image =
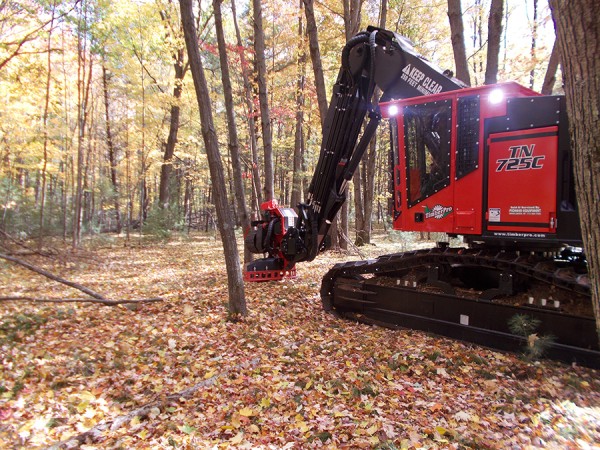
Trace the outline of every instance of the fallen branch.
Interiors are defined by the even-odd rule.
[[[49,253],[37,250],[35,250],[31,248],[22,242],[18,240],[6,232],[2,230],[0,230],[0,236],[2,236],[6,239],[10,240],[11,241],[18,246],[33,254],[36,254],[43,257],[47,257],[50,258],[54,256]]]
[[[0,302],[9,301],[28,301],[36,303],[72,303],[77,302],[102,304],[108,306],[114,306],[122,304],[135,303],[150,303],[163,301],[163,298],[134,299],[126,300],[115,300],[91,298],[78,298],[56,299],[25,297],[18,297],[0,297]]]
[[[0,258],[13,262],[48,278],[71,287],[81,291],[87,294],[96,299],[101,300],[106,300],[103,296],[88,288],[79,284],[69,281],[60,277],[49,272],[44,269],[38,267],[19,259],[5,254],[0,253]]]
[[[158,400],[147,404],[124,415],[119,416],[112,420],[105,421],[98,424],[87,431],[78,435],[72,437],[65,441],[59,442],[47,448],[47,450],[76,449],[85,444],[90,444],[101,438],[102,433],[106,431],[114,431],[118,429],[122,426],[129,423],[137,416],[141,421],[151,416],[157,416],[164,409],[168,406],[181,400],[186,400],[192,397],[196,392],[202,388],[211,386],[220,378],[235,370],[243,368],[254,368],[260,360],[260,358],[255,358],[247,363],[237,365],[214,376],[202,381],[191,387],[174,394],[169,395]]]

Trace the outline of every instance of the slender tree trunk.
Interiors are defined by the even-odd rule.
[[[305,76],[306,68],[306,54],[304,48],[304,30],[302,16],[302,9],[303,1],[299,0],[298,33],[298,57],[297,68],[298,66],[296,89],[296,106],[295,129],[292,182],[291,203],[292,208],[302,202],[302,165],[303,145],[304,97]]]
[[[456,77],[467,85],[471,85],[469,70],[466,53],[463,18],[461,6],[461,0],[448,0],[448,14],[451,33],[451,39],[453,50],[456,69]]]
[[[222,0],[213,0],[213,6],[215,18],[215,23],[219,52],[222,79],[225,101],[228,130],[228,144],[231,156],[233,175],[233,186],[241,223],[243,230],[250,230],[251,223],[246,202],[242,174],[242,169],[238,136],[234,109],[232,89],[226,45],[222,21],[221,6]],[[252,261],[252,254],[249,250],[245,248],[244,259],[246,263]]]
[[[357,34],[360,28],[361,16],[361,11],[363,0],[343,0],[345,37],[347,41]],[[360,164],[353,176],[355,213],[355,229],[364,229],[364,206],[362,202],[363,199],[361,189]],[[339,231],[344,237],[340,242],[340,248],[347,250],[347,239],[349,239],[348,201],[346,201],[340,211],[341,217],[340,223],[341,227]]]
[[[84,161],[84,150],[86,134],[86,127],[89,110],[89,98],[92,74],[92,68],[93,60],[90,52],[88,59],[87,36],[88,31],[87,14],[87,2],[82,5],[83,10],[79,18],[78,31],[78,71],[77,92],[78,90],[77,143],[76,187],[75,196],[73,226],[72,247],[77,248],[81,239],[84,200],[83,193],[85,170]],[[86,75],[86,63],[89,64],[89,73]]]
[[[247,310],[243,283],[233,221],[228,206],[227,196],[223,166],[219,152],[217,136],[213,121],[211,106],[211,101],[198,46],[192,7],[192,0],[180,0],[180,6],[185,39],[200,114],[202,134],[206,150],[214,195],[214,200],[217,216],[217,223],[223,244],[228,281],[229,301],[229,313],[232,318],[247,315]]]
[[[556,73],[558,68],[559,62],[559,50],[557,40],[555,40],[551,53],[541,91],[542,95],[551,95],[556,81]]]
[[[245,98],[247,109],[247,121],[249,133],[252,162],[252,193],[256,200],[252,207],[257,213],[262,202],[262,191],[263,193],[261,178],[260,167],[258,163],[258,148],[256,132],[256,124],[254,112],[254,107],[252,86],[250,82],[249,74],[250,70],[249,65],[245,57],[244,48],[237,20],[235,4],[235,0],[231,0],[231,4],[233,21],[236,33],[236,39],[239,50],[239,54],[241,65],[241,72],[243,80]]]
[[[492,0],[491,3],[488,21],[488,35],[487,58],[484,84],[495,84],[497,81],[497,77],[499,65],[500,44],[502,33],[502,25],[504,0]]]
[[[305,12],[307,28],[307,32],[309,39],[309,48],[314,75],[318,106],[320,115],[321,125],[323,126],[326,117],[328,104],[320,51],[319,44],[317,26],[314,14],[314,0],[303,0],[305,8]]]
[[[346,40],[348,40],[354,36],[360,30],[361,20],[361,11],[362,5],[364,0],[343,0],[344,16],[345,32]]]
[[[105,124],[109,163],[110,167],[110,178],[113,189],[115,213],[116,217],[116,232],[120,233],[122,229],[122,224],[120,208],[120,191],[118,182],[116,150],[114,144],[111,127],[111,123],[109,101],[108,80],[109,76],[105,64],[102,67],[105,114]]]
[[[576,188],[583,239],[592,285],[592,298],[598,333],[600,342],[600,201],[600,124],[600,60],[598,56],[600,52],[600,3],[595,0],[549,0],[555,25],[565,83],[565,90],[571,137],[573,145],[573,153]]]
[[[371,244],[373,210],[375,194],[375,183],[377,167],[378,152],[377,150],[378,146],[377,142],[378,138],[377,132],[371,141],[367,155],[365,166],[364,199],[365,210],[364,214],[366,224],[363,235],[364,244]],[[387,9],[388,7],[387,0],[382,0],[381,5],[379,27],[385,29],[387,21]],[[379,103],[381,92],[379,88],[376,87],[373,100],[375,104]]]
[[[51,55],[52,54],[51,47],[55,10],[53,4],[52,11],[52,15],[48,34],[47,53],[47,68],[46,87],[44,108],[43,117],[43,131],[44,135],[43,140],[43,157],[41,175],[40,209],[38,250],[39,248],[40,252],[43,246],[44,230],[44,213],[46,193],[46,183],[48,156],[48,142],[49,138],[48,127],[48,119],[50,95],[52,62]]]
[[[530,73],[530,88],[534,90],[535,78],[536,54],[537,43],[538,25],[538,0],[533,0],[533,18],[532,29],[531,52],[531,62],[532,66]]]
[[[185,75],[184,58],[184,48],[179,48],[173,56],[174,60],[175,82],[173,90],[173,102],[170,109],[170,114],[169,131],[167,139],[164,145],[164,152],[160,178],[159,191],[159,207],[166,209],[170,207],[170,193],[172,180],[173,166],[173,161],[180,123],[180,102],[183,90],[183,79]]]
[[[255,60],[257,71],[260,110],[261,114],[261,125],[264,154],[265,180],[264,189],[264,196],[266,200],[274,199],[274,171],[271,121],[268,100],[267,73],[265,59],[265,42],[262,17],[262,11],[261,0],[252,0],[254,19],[254,38]]]

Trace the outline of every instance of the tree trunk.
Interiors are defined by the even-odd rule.
[[[530,73],[530,88],[534,90],[535,76],[536,54],[537,41],[538,27],[538,0],[533,0],[533,15],[531,49],[531,63],[532,67]]]
[[[559,50],[557,40],[555,40],[551,53],[542,87],[541,92],[544,95],[551,95],[556,81],[556,73],[558,68],[559,62]]]
[[[353,37],[359,31],[361,23],[361,11],[362,5],[364,0],[343,0],[344,16],[345,31],[346,41]]]
[[[247,118],[250,141],[250,145],[252,158],[252,195],[256,201],[251,207],[258,212],[262,199],[262,192],[263,192],[258,161],[258,148],[256,132],[256,125],[254,117],[254,107],[252,87],[248,74],[249,72],[249,65],[245,57],[244,49],[238,24],[235,4],[235,0],[231,0],[231,4],[233,21],[236,33],[236,39],[238,48],[240,49],[239,54],[241,65],[241,72],[244,86],[245,98],[247,109]]]
[[[292,188],[290,205],[293,207],[297,206],[302,200],[302,167],[303,145],[304,97],[305,76],[306,68],[306,56],[304,48],[304,30],[302,16],[302,9],[303,1],[299,0],[298,33],[298,52],[296,92],[295,136],[294,143],[293,169],[292,180]]]
[[[213,5],[218,46],[225,103],[228,129],[228,144],[231,156],[233,175],[233,179],[234,191],[241,223],[243,230],[250,230],[251,223],[246,203],[243,183],[239,144],[236,125],[231,81],[229,70],[229,65],[222,21],[221,6],[222,0],[213,0]],[[252,259],[252,254],[249,250],[245,248],[244,257],[244,262],[250,262]]]
[[[78,33],[78,70],[77,89],[78,93],[77,114],[77,144],[76,185],[74,209],[72,245],[75,249],[79,245],[81,238],[83,216],[84,196],[84,176],[86,170],[84,164],[84,150],[86,134],[86,127],[89,110],[89,98],[92,74],[92,67],[93,61],[90,53],[88,59],[87,36],[88,30],[86,5],[84,7],[83,16],[79,16]],[[89,73],[86,75],[86,63],[89,63]]]
[[[456,69],[456,78],[462,81],[469,86],[471,84],[465,44],[463,19],[460,0],[448,0],[448,14],[451,33],[451,39],[453,50]]]
[[[105,112],[105,122],[106,136],[108,151],[108,156],[110,168],[110,178],[113,189],[115,213],[116,217],[116,232],[120,233],[122,229],[122,224],[120,210],[119,192],[120,192],[118,183],[116,150],[114,144],[112,135],[110,114],[108,86],[108,72],[105,65],[103,63],[102,70],[102,75]]]
[[[247,315],[247,311],[244,288],[233,221],[228,206],[223,166],[219,152],[217,136],[213,121],[211,106],[211,101],[197,40],[192,7],[192,0],[180,0],[180,6],[185,39],[200,115],[202,134],[207,154],[217,216],[217,223],[223,244],[226,268],[228,277],[229,313],[232,318]]]
[[[314,14],[314,0],[303,0],[305,7],[305,12],[307,27],[307,32],[309,39],[309,48],[314,74],[317,99],[321,122],[322,127],[326,117],[328,101],[327,103],[326,89],[324,79],[323,69],[320,52],[317,27]]]
[[[43,117],[43,158],[41,174],[40,208],[39,231],[38,250],[41,250],[43,246],[44,230],[44,214],[46,190],[46,183],[48,156],[48,142],[49,138],[48,127],[49,102],[50,98],[51,76],[52,63],[51,58],[52,51],[51,50],[52,34],[54,21],[55,10],[53,6],[52,11],[52,15],[50,23],[50,27],[48,32],[47,55],[47,68],[46,87],[44,108]]]
[[[173,102],[171,106],[170,113],[169,131],[166,143],[164,145],[164,152],[161,170],[159,188],[159,207],[167,209],[170,204],[170,190],[172,181],[173,165],[173,159],[176,145],[180,122],[180,101],[183,89],[183,79],[185,75],[184,58],[184,48],[179,48],[174,55],[175,84],[173,90]]]
[[[497,77],[499,65],[500,42],[502,34],[503,4],[505,0],[491,0],[490,11],[488,21],[488,35],[487,56],[485,76],[484,84],[493,84],[497,83]]]
[[[576,189],[583,238],[592,285],[592,298],[598,333],[600,342],[600,201],[600,124],[600,40],[600,3],[595,0],[549,0],[555,25],[565,83],[565,89],[571,137],[573,145],[573,155],[575,171]]]
[[[344,24],[346,40],[347,41],[357,34],[360,28],[361,16],[361,9],[363,0],[343,0],[344,16]],[[353,175],[355,214],[355,227],[356,231],[364,229],[364,208],[361,187],[360,164]],[[348,212],[347,200],[340,211],[341,217],[341,228],[339,231],[343,237],[340,243],[340,247],[345,250],[347,249],[347,239],[349,239]],[[360,245],[359,239],[357,234],[356,242]]]
[[[252,0],[253,5],[254,23],[254,38],[255,60],[257,71],[259,95],[259,100],[261,116],[261,125],[264,155],[265,178],[264,191],[264,199],[269,200],[274,199],[274,170],[272,140],[272,134],[269,105],[268,100],[267,73],[265,59],[265,43],[262,19],[262,11],[261,0]]]
[[[359,246],[371,243],[372,219],[373,204],[375,184],[375,170],[377,155],[377,134],[375,134],[372,139],[363,162],[360,166],[359,189],[355,189],[356,196],[362,199],[354,202],[357,214],[356,219],[356,235],[355,244]],[[382,0],[380,11],[379,27],[385,29],[387,16],[387,0]],[[378,104],[381,93],[380,89],[376,88],[373,95],[373,103]]]

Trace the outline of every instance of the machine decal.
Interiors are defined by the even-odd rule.
[[[489,222],[501,222],[501,209],[499,208],[489,208]]]
[[[425,76],[423,72],[410,64],[408,64],[402,71],[401,79],[425,95],[441,93],[443,87],[429,77]]]
[[[509,215],[515,215],[519,216],[523,215],[534,216],[542,216],[542,208],[539,206],[510,206],[509,211]]]
[[[453,212],[453,207],[449,206],[443,206],[439,204],[430,209],[428,206],[425,206],[425,219],[442,219],[447,216]]]
[[[508,171],[542,169],[545,155],[540,155],[534,156],[535,144],[530,145],[520,145],[510,146],[508,149],[510,154],[509,158],[499,159],[496,162],[498,165],[495,172]]]

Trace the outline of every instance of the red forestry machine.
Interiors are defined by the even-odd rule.
[[[564,361],[600,367],[600,351],[591,307],[590,290],[575,194],[564,96],[543,96],[514,82],[470,88],[418,55],[406,38],[386,30],[370,27],[349,40],[342,53],[342,63],[325,122],[320,156],[305,201],[296,208],[282,208],[273,200],[262,205],[263,220],[255,221],[244,242],[251,251],[267,255],[247,265],[244,278],[248,281],[272,281],[295,273],[295,263],[312,260],[329,246],[328,231],[346,197],[347,186],[382,118],[388,119],[390,131],[390,209],[395,230],[446,233],[451,237],[462,235],[466,245],[457,249],[441,242],[434,248],[387,255],[371,260],[337,264],[323,277],[321,295],[324,308],[347,316],[423,330],[500,349],[516,351],[528,343],[527,336],[508,325],[519,314],[538,327],[530,332],[542,336],[552,336],[546,355]],[[383,91],[379,105],[371,104],[375,87]]]

